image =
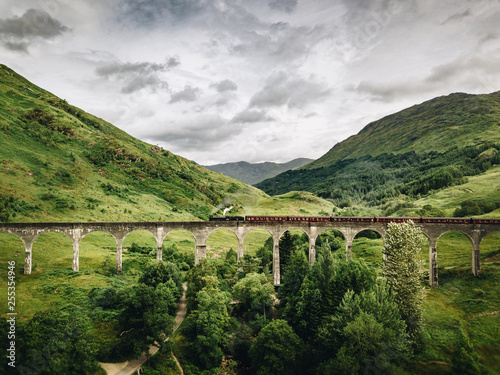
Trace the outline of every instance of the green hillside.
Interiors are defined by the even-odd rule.
[[[386,153],[402,154],[413,151],[417,153],[426,153],[430,151],[443,152],[451,148],[458,146],[480,145],[486,142],[500,142],[500,90],[491,94],[479,95],[456,93],[436,98],[385,117],[366,126],[357,134],[337,144],[321,158],[303,167],[305,169],[312,169],[328,166],[339,160],[357,158],[368,155],[375,156]]]
[[[31,83],[4,65],[0,65],[0,221],[146,221],[197,220],[204,219],[226,206],[233,205],[233,215],[248,209],[256,202],[262,203],[271,198],[256,188],[209,170],[159,147],[151,145],[134,138],[107,122],[89,114]]]
[[[467,183],[472,176],[491,175],[488,180],[491,186],[500,186],[500,177],[488,170],[500,162],[500,92],[487,95],[452,94],[446,97],[437,98],[405,110],[368,125],[358,134],[338,144],[321,158],[297,170],[289,171],[255,185],[271,195],[300,190],[308,191],[330,200],[339,207],[346,209],[339,214],[373,214],[391,215],[403,208],[419,208],[414,202],[444,189]],[[479,209],[466,209],[455,212],[462,204],[471,205],[466,194],[459,200],[454,200],[455,207],[448,213],[462,216],[487,214],[500,208],[500,198],[494,188],[471,203]],[[443,211],[428,212],[425,215],[443,214]],[[409,210],[414,214],[419,214],[418,210]],[[474,186],[469,186],[469,190],[475,191]]]

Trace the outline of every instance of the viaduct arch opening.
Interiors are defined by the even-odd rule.
[[[352,243],[352,258],[357,259],[362,259],[370,266],[381,270],[383,259],[383,251],[384,243],[383,234],[375,229],[370,229],[361,229],[354,235]]]
[[[83,236],[80,242],[79,249],[79,269],[83,270],[114,269],[117,249],[116,239],[109,233],[104,231],[93,231]]]
[[[240,241],[237,235],[231,230],[223,228],[219,228],[211,232],[207,238],[206,243],[206,256],[209,258],[221,259],[219,258],[225,259],[227,253],[231,250],[235,252],[241,256],[242,248],[240,245]]]
[[[195,262],[196,244],[196,239],[192,233],[186,230],[172,230],[164,237],[162,247],[163,248],[162,255],[162,260],[169,261],[176,258],[182,259],[181,270],[186,271],[193,267]]]
[[[455,231],[451,230],[442,233],[437,240],[437,258],[439,281],[441,283],[446,282],[447,279],[463,272],[470,272],[471,268],[473,253],[473,244],[472,239],[461,231]]]
[[[72,240],[65,234],[58,231],[46,231],[35,238],[32,247],[32,265],[34,272],[43,272],[43,268],[58,268],[71,270],[73,268],[74,260],[73,251],[74,249]]]

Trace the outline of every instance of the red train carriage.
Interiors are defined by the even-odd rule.
[[[425,217],[421,219],[423,223],[435,223],[456,224],[468,224],[472,223],[471,218],[458,218],[438,217]]]
[[[304,222],[329,222],[330,220],[330,218],[326,216],[314,217],[316,216],[288,216],[288,221],[292,221],[293,222],[297,221]]]
[[[471,221],[475,224],[500,224],[500,219],[479,218],[472,218]]]
[[[329,218],[330,221],[335,222],[344,222],[349,221],[350,218],[351,220],[351,217],[334,216],[333,216]]]
[[[371,217],[332,217],[331,216],[330,221],[335,221],[335,222],[339,221],[344,222],[373,222],[375,218]]]
[[[417,217],[377,217],[373,219],[377,222],[381,222],[388,223],[392,222],[397,223],[402,223],[407,222],[410,220],[414,222],[414,223],[418,223],[421,222],[421,218]]]
[[[272,222],[276,222],[287,221],[288,216],[246,216],[245,219],[246,221],[257,222],[267,222],[271,221]]]

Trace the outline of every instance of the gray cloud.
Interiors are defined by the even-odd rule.
[[[268,4],[271,9],[273,9],[289,13],[293,12],[295,10],[297,6],[298,0],[269,0]]]
[[[199,88],[194,88],[190,85],[186,85],[184,89],[180,91],[173,93],[172,92],[170,103],[173,103],[182,101],[191,102],[195,101],[198,97],[200,90]]]
[[[37,9],[29,9],[20,17],[13,17],[0,20],[0,39],[6,48],[13,51],[28,52],[28,48],[30,44],[35,38],[48,39],[52,39],[70,30],[59,21],[51,16],[45,11]]]
[[[240,43],[235,44],[229,48],[233,53],[244,57],[251,56],[254,58],[260,56],[264,59],[273,58],[279,63],[284,62],[289,63],[297,59],[304,59],[308,54],[311,48],[320,41],[333,36],[322,25],[315,25],[310,27],[304,26],[294,27],[285,22],[278,22],[268,26],[265,30],[258,32],[256,31],[248,33],[242,36]]]
[[[165,143],[176,149],[201,151],[216,150],[220,144],[232,138],[241,132],[242,128],[228,122],[216,114],[191,114],[180,120],[172,121],[162,128],[151,132],[148,128],[148,134],[144,137],[149,139],[154,143]]]
[[[232,91],[236,91],[238,88],[237,84],[233,81],[228,79],[226,79],[210,85],[210,87],[216,88],[215,89],[219,92]]]
[[[464,18],[468,17],[472,15],[470,9],[467,9],[467,10],[461,13],[458,13],[453,15],[449,17],[444,21],[440,24],[444,25],[451,22],[454,22],[462,20]]]
[[[311,79],[307,80],[299,78],[291,78],[281,71],[269,77],[263,89],[253,95],[250,101],[250,107],[259,107],[264,108],[269,107],[286,105],[290,108],[302,108],[310,103],[320,101],[329,95],[330,91],[328,87],[322,84],[315,82]]]
[[[248,123],[267,122],[275,120],[271,117],[267,115],[265,111],[260,111],[245,109],[245,110],[237,114],[232,118],[231,122],[234,123]]]
[[[451,91],[490,92],[497,90],[500,83],[498,79],[498,67],[500,63],[500,56],[491,55],[483,58],[475,57],[461,57],[448,63],[442,64],[435,66],[427,76],[423,79],[412,77],[404,80],[385,82],[363,81],[353,89],[358,92],[368,94],[375,100],[385,102],[390,102],[411,96],[424,94],[428,97],[441,93],[444,87]]]
[[[28,48],[29,44],[24,42],[5,42],[4,45],[6,48],[12,51],[14,51],[28,53]]]
[[[16,17],[0,20],[0,34],[21,39],[24,38],[39,37],[47,39],[50,39],[62,34],[70,29],[63,25],[62,26],[61,22],[53,18],[46,11],[35,9],[29,9],[24,13],[22,17]]]
[[[171,16],[182,19],[198,13],[204,9],[206,3],[202,0],[126,0],[119,3],[119,10],[120,16],[117,18],[121,20],[125,19],[129,22],[132,22],[140,27],[150,27],[159,21],[165,20],[165,18]]]
[[[108,79],[115,79],[124,83],[121,89],[121,93],[129,94],[144,88],[158,89],[167,88],[168,84],[159,77],[159,73],[168,71],[171,68],[180,64],[178,59],[174,57],[169,57],[166,62],[162,64],[146,62],[128,63],[115,62],[104,65],[96,69],[96,74],[101,77]]]

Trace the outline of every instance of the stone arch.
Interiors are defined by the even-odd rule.
[[[122,257],[121,262],[122,271],[124,272],[127,270],[137,268],[138,257],[147,256],[154,260],[158,251],[158,239],[155,233],[146,228],[138,227],[127,232],[123,237],[121,243],[121,253]]]
[[[86,231],[81,237],[80,242],[87,236],[90,234],[97,232],[103,232],[101,233],[109,234],[115,241],[116,243],[117,239],[116,237],[112,232],[102,229],[93,229]]]
[[[362,258],[369,264],[375,267],[381,267],[383,262],[383,249],[385,232],[380,230],[380,228],[365,227],[357,228],[353,233],[352,240],[352,248],[351,253],[353,258]],[[360,237],[359,235],[365,231],[371,231],[377,234],[381,238],[376,238]]]
[[[190,268],[194,266],[196,250],[197,239],[194,233],[186,229],[173,229],[168,231],[161,239],[161,244],[159,245],[162,249],[162,257],[157,257],[158,260],[166,260],[170,256],[169,252],[177,251],[184,254],[185,260],[184,261]]]
[[[458,271],[463,270],[469,271],[473,260],[474,252],[474,240],[471,235],[457,228],[458,229],[450,229],[443,231],[435,237],[436,251],[436,262],[435,260],[436,275],[439,274],[439,279],[442,280],[451,276]]]
[[[103,269],[107,269],[112,266],[108,263],[114,263],[113,257],[116,257],[117,247],[117,238],[111,233],[105,230],[96,229],[87,232],[83,234],[79,242],[79,253],[78,255],[79,259],[78,264],[82,264],[82,270]]]
[[[147,229],[139,228],[130,231],[123,236],[122,242],[122,246],[126,249],[130,248],[135,240],[140,241],[140,243],[135,244],[140,245],[146,243],[150,247],[157,248],[158,243],[158,239],[155,233]],[[148,240],[152,237],[155,241]],[[144,238],[136,238],[140,236]]]
[[[385,235],[385,231],[382,231],[378,228],[364,227],[366,228],[362,228],[356,229],[356,230],[353,234],[353,239],[356,238],[357,235],[364,231],[370,230],[377,233],[381,237],[382,241],[384,241]]]
[[[436,244],[442,236],[449,233],[454,232],[460,233],[467,237],[473,245],[474,241],[470,234],[464,231],[462,231],[458,229],[453,229],[451,230],[447,230],[442,232],[438,235],[436,239]]]
[[[341,238],[340,243],[340,248],[338,249],[345,249],[347,236],[342,230],[334,228],[321,228],[316,237],[315,243],[316,249],[320,244],[320,238],[324,238],[327,234],[330,237],[334,236],[336,238]],[[340,234],[341,237],[337,236]],[[331,233],[334,232],[336,233]]]
[[[222,228],[215,228],[209,231],[206,237],[206,242],[205,240],[206,248],[205,257],[217,258],[221,258],[227,254],[230,249],[237,253],[237,257],[239,260],[239,256],[242,252],[242,239],[240,235],[234,230],[231,228],[220,227]],[[202,256],[199,253],[198,256]]]
[[[34,244],[40,236],[44,235],[48,233],[60,233],[67,237],[72,243],[74,242],[74,238],[73,237],[69,235],[68,231],[55,228],[56,229],[50,229],[42,231],[33,236],[32,243]]]
[[[77,271],[74,266],[74,257],[75,241],[67,232],[60,230],[54,230],[46,230],[36,234],[33,238],[31,248],[31,269],[36,272],[38,266],[45,270],[70,268]]]
[[[271,272],[273,265],[273,256],[274,242],[275,240],[273,234],[269,229],[263,228],[250,228],[244,235],[242,242],[243,242],[243,250],[241,256],[247,254],[252,255],[256,255],[261,258],[262,262],[263,268],[268,267]],[[270,249],[266,249],[265,244],[270,240],[271,244]],[[260,249],[264,250],[259,253]]]

